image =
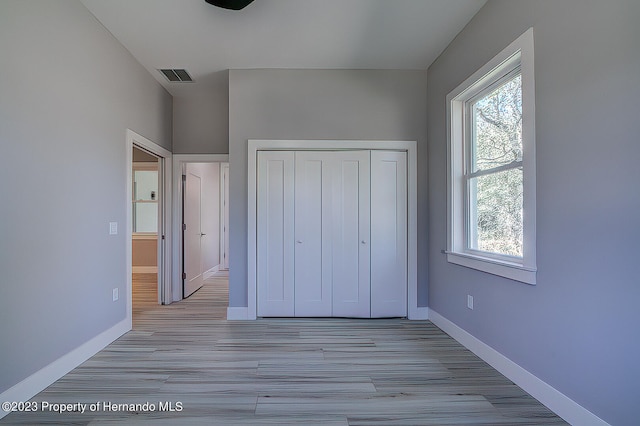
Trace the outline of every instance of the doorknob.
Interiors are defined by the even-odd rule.
[[[362,244],[366,244],[366,240],[362,240],[361,243]]]
[[[302,240],[297,240],[296,243],[301,244],[302,242]]]
[[[206,235],[206,233],[200,233],[200,235],[201,237]]]

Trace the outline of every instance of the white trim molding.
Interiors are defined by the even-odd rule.
[[[416,310],[416,317],[411,319],[418,320],[428,320],[429,318],[429,308],[427,307],[417,307]]]
[[[219,271],[220,267],[220,265],[216,265],[203,273],[203,279],[205,280],[212,277],[213,276]]]
[[[609,424],[542,380],[480,340],[430,308],[429,317],[432,323],[490,365],[559,416],[573,425],[588,426],[610,426]]]
[[[122,321],[71,351],[0,394],[0,401],[4,402],[7,401],[12,402],[27,401],[59,379],[87,360],[131,329],[129,322],[126,319]],[[10,413],[0,410],[0,419]]]
[[[246,307],[228,307],[227,310],[227,320],[248,320],[248,308]]]
[[[529,284],[536,285],[536,183],[535,116],[534,37],[533,28],[530,28],[492,59],[448,94],[446,98],[447,140],[447,261],[456,264]],[[471,115],[467,108],[467,104],[486,91],[493,89],[516,71],[521,75],[522,93],[522,161],[503,166],[508,168],[521,167],[523,172],[523,257],[510,256],[472,249],[470,242],[470,230],[474,227],[469,205],[471,192],[468,183],[472,174],[468,169],[471,162],[470,138],[473,134],[470,123]],[[497,167],[486,171],[494,174],[501,167]]]
[[[257,212],[256,198],[257,194],[257,151],[264,150],[355,150],[361,149],[372,150],[394,150],[407,152],[407,227],[408,231],[407,240],[407,291],[407,316],[409,320],[423,319],[418,307],[417,294],[417,235],[415,231],[417,227],[417,141],[343,140],[248,140],[248,164],[247,169],[248,179],[247,266],[248,287],[247,292],[247,320],[253,320],[257,318],[257,274],[256,270],[257,230],[256,224]]]

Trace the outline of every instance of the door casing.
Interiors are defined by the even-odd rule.
[[[220,198],[221,202],[220,217],[220,270],[229,270],[229,163],[220,163]]]

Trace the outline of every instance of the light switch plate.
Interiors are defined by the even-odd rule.
[[[118,233],[118,223],[116,222],[110,222],[109,225],[109,234],[112,235],[117,235]]]

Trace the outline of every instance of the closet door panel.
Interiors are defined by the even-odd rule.
[[[294,196],[294,152],[260,151],[258,156],[257,243],[257,272],[258,316],[294,316]]]
[[[395,317],[407,315],[407,182],[406,153],[389,151],[371,151],[371,317]]]
[[[332,240],[333,252],[333,316],[356,317],[368,318],[370,314],[370,254],[369,250],[370,216],[370,188],[369,151],[355,151],[351,152],[336,152],[332,176],[333,180],[333,236]]]
[[[331,247],[331,167],[331,153],[315,152],[296,152],[295,157],[295,317],[332,316],[332,280]]]

